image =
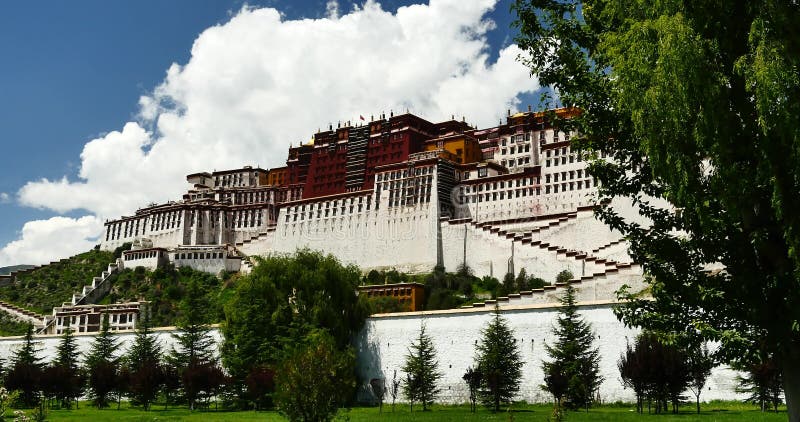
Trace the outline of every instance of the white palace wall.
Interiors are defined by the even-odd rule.
[[[444,375],[440,382],[442,392],[439,402],[468,402],[467,388],[461,378],[468,367],[473,365],[476,342],[480,341],[482,329],[492,316],[490,307],[468,309],[376,315],[368,319],[356,342],[359,383],[363,385],[373,378],[383,378],[390,382],[394,371],[398,370],[398,378],[403,378],[402,367],[410,345],[417,335],[423,321],[437,351],[439,368]],[[556,320],[558,309],[552,305],[532,305],[516,306],[506,305],[502,310],[502,314],[514,332],[521,352],[523,380],[518,398],[533,402],[547,402],[552,399],[538,386],[544,382],[540,362],[546,358],[544,343],[553,343],[552,327]],[[600,389],[600,398],[605,402],[623,401],[630,402],[634,400],[633,392],[622,387],[616,363],[627,343],[635,338],[637,331],[626,327],[614,317],[611,302],[586,302],[580,306],[580,314],[591,323],[596,336],[595,345],[600,351],[600,373],[604,380]],[[737,373],[723,365],[713,371],[701,398],[705,401],[714,400],[738,400],[744,398],[734,391]],[[44,361],[49,363],[55,355],[60,336],[44,335],[36,337]],[[0,357],[7,362],[13,352],[22,346],[22,337],[0,337]],[[174,327],[153,329],[160,345],[167,350],[175,345],[172,335],[175,331]],[[94,338],[94,334],[75,334],[80,353],[88,351]],[[116,333],[121,342],[121,353],[128,349],[134,338],[134,332]],[[216,328],[210,333],[218,345],[221,341],[221,334]]]
[[[421,323],[425,323],[427,332],[433,340],[443,377],[439,384],[442,390],[440,400],[444,402],[468,402],[468,391],[462,377],[468,367],[474,365],[475,347],[481,336],[480,331],[492,317],[490,308],[455,310],[380,315],[370,318],[361,333],[357,342],[359,379],[365,382],[373,378],[385,378],[389,384],[396,369],[399,378],[403,378],[402,367],[410,345],[418,335]],[[552,328],[559,310],[551,305],[529,305],[504,308],[502,314],[514,332],[521,354],[523,379],[519,397],[530,402],[547,402],[552,398],[539,387],[543,382],[541,361],[547,358],[544,343],[553,344]],[[632,390],[623,388],[617,367],[617,362],[628,341],[633,341],[638,331],[626,327],[614,317],[611,303],[597,302],[581,306],[579,313],[592,324],[596,336],[595,345],[600,351],[600,374],[604,379],[599,392],[602,402],[626,401],[631,402],[635,399]],[[701,397],[703,401],[742,399],[735,392],[736,372],[727,367],[718,367],[713,372]]]

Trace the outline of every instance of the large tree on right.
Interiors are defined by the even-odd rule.
[[[800,7],[792,0],[713,1],[517,0],[514,5],[520,32],[516,42],[528,53],[523,59],[543,85],[552,86],[562,104],[577,107],[582,113],[571,120],[555,120],[561,129],[580,133],[573,145],[596,157],[612,156],[612,160],[594,160],[588,169],[600,181],[599,199],[608,205],[597,211],[600,218],[628,238],[631,256],[645,267],[652,298],[627,297],[633,305],[619,310],[627,323],[663,332],[691,330],[722,344],[718,358],[745,358],[752,352],[775,354],[783,373],[790,420],[800,420],[800,30]],[[631,200],[649,222],[644,225],[623,217],[613,205],[621,199]],[[668,201],[675,208],[667,208],[656,198]]]

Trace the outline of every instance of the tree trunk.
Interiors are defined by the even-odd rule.
[[[700,403],[699,399],[700,395],[696,395],[696,400],[697,414],[700,414]]]
[[[781,360],[784,390],[789,420],[791,422],[800,422],[800,352],[800,346],[794,345],[791,352],[784,355]]]

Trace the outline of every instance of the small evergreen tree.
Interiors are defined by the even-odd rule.
[[[545,349],[552,360],[543,362],[543,370],[548,376],[565,379],[567,384],[564,394],[567,407],[573,409],[584,407],[588,410],[597,389],[602,380],[599,374],[599,353],[597,349],[592,348],[594,336],[590,325],[578,315],[574,288],[568,284],[561,300],[562,305],[557,323],[553,330],[557,339],[554,345],[545,344]],[[548,386],[546,382],[543,388],[555,395],[555,391],[551,391],[552,385]]]
[[[528,276],[526,271],[523,267],[519,272],[516,278],[515,283],[515,290],[519,292],[519,291],[523,291],[528,290]]]
[[[56,399],[60,401],[61,407],[69,409],[73,399],[77,400],[82,394],[82,389],[84,379],[79,367],[79,355],[76,341],[73,335],[71,327],[67,326],[62,336],[56,352],[56,357],[52,364],[58,376],[51,380]]]
[[[119,378],[119,358],[116,354],[119,347],[119,342],[110,332],[109,316],[106,312],[103,316],[101,330],[94,340],[86,359],[86,370],[88,377],[88,395],[98,409],[109,406],[110,397],[117,386]]]
[[[744,370],[744,375],[740,377],[740,385],[737,389],[737,392],[749,395],[744,401],[748,403],[758,404],[762,412],[767,411],[771,409],[777,412],[779,406],[782,402],[781,398],[783,391],[783,380],[780,368],[773,358],[768,356],[759,356],[759,359],[751,363],[744,365],[738,365],[740,370]]]
[[[404,394],[411,402],[418,401],[422,404],[424,412],[432,404],[440,390],[437,385],[438,381],[442,378],[442,373],[438,371],[438,362],[436,359],[436,353],[431,337],[427,335],[424,321],[421,325],[419,335],[416,341],[411,346],[406,356],[406,360],[403,370],[407,375],[409,382],[406,382],[403,390]]]
[[[149,319],[145,316],[140,319],[140,323],[137,329],[134,341],[125,359],[129,379],[127,389],[133,404],[141,405],[145,410],[149,410],[152,403],[156,398],[163,383],[163,371],[161,365],[161,348],[150,331]]]
[[[499,411],[501,404],[510,403],[519,390],[521,381],[521,371],[522,363],[516,341],[511,330],[508,326],[506,320],[501,316],[499,306],[495,305],[493,316],[489,323],[482,331],[482,339],[478,345],[475,365],[482,375],[481,387],[478,394],[483,404],[495,412]]]
[[[213,354],[214,342],[210,335],[210,329],[208,325],[208,311],[210,305],[204,293],[196,279],[192,277],[187,284],[183,300],[180,306],[181,310],[181,316],[178,321],[178,332],[173,335],[177,345],[168,356],[167,361],[175,369],[190,410],[194,410],[196,402],[201,392],[206,391],[211,387],[201,382],[205,379],[196,375],[204,373],[204,367],[217,364]]]
[[[24,338],[22,347],[13,353],[11,360],[10,367],[5,380],[6,386],[10,391],[19,391],[19,397],[25,407],[31,407],[37,404],[39,400],[38,393],[39,392],[43,368],[41,359],[38,355],[40,351],[37,347],[37,343],[33,340],[34,329],[32,324],[28,324]]]

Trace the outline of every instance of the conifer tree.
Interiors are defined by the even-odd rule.
[[[603,379],[599,374],[599,353],[597,349],[592,348],[594,336],[591,326],[578,315],[574,288],[568,284],[564,294],[560,301],[562,305],[557,323],[553,330],[557,339],[554,345],[545,344],[545,348],[552,361],[543,361],[543,371],[554,383],[546,382],[543,388],[555,395],[563,391],[566,407],[574,409],[584,407],[588,409],[592,402],[593,396]],[[564,380],[566,384],[566,391],[562,389]]]
[[[496,303],[493,316],[489,323],[482,331],[482,338],[477,347],[476,367],[482,374],[481,387],[478,392],[482,403],[495,412],[500,410],[500,405],[510,403],[520,388],[522,363],[519,350],[512,332],[505,319],[501,316],[499,307]]]
[[[422,404],[424,412],[431,405],[441,389],[436,385],[443,375],[438,370],[438,362],[436,358],[436,352],[431,338],[426,332],[426,326],[424,322],[421,325],[419,335],[416,341],[410,347],[406,356],[406,360],[403,370],[407,375],[407,381],[403,387],[403,393],[410,400],[413,409],[413,402],[418,401]]]
[[[116,389],[119,378],[119,358],[116,354],[119,347],[119,342],[110,332],[109,316],[107,313],[103,315],[101,330],[94,340],[86,359],[86,370],[88,377],[88,392],[90,397],[98,408],[109,407],[109,399],[113,391]]]
[[[132,403],[142,406],[145,410],[149,410],[150,406],[157,396],[160,388],[163,383],[163,373],[160,360],[161,348],[152,334],[149,325],[149,319],[145,315],[139,322],[134,341],[125,359],[129,376],[128,389]]]
[[[41,350],[37,348],[37,343],[33,340],[34,329],[32,324],[28,324],[22,347],[13,353],[11,360],[9,372],[7,373],[5,382],[8,389],[14,391],[19,391],[21,401],[25,406],[30,407],[37,404],[43,367],[41,359],[38,355]]]
[[[61,408],[70,408],[72,400],[80,397],[82,393],[83,377],[80,371],[79,364],[79,354],[77,344],[73,334],[73,330],[67,325],[57,348],[56,357],[52,364],[54,370],[51,374],[57,374],[57,379],[50,381],[53,385],[56,394],[56,398],[61,401]]]
[[[202,374],[206,368],[216,364],[213,353],[214,342],[209,333],[208,316],[209,303],[195,278],[189,280],[181,307],[182,314],[178,322],[178,332],[173,335],[178,347],[173,349],[168,357],[168,363],[176,369],[190,410],[194,410],[196,400],[201,391],[207,391],[210,386],[204,384]]]

